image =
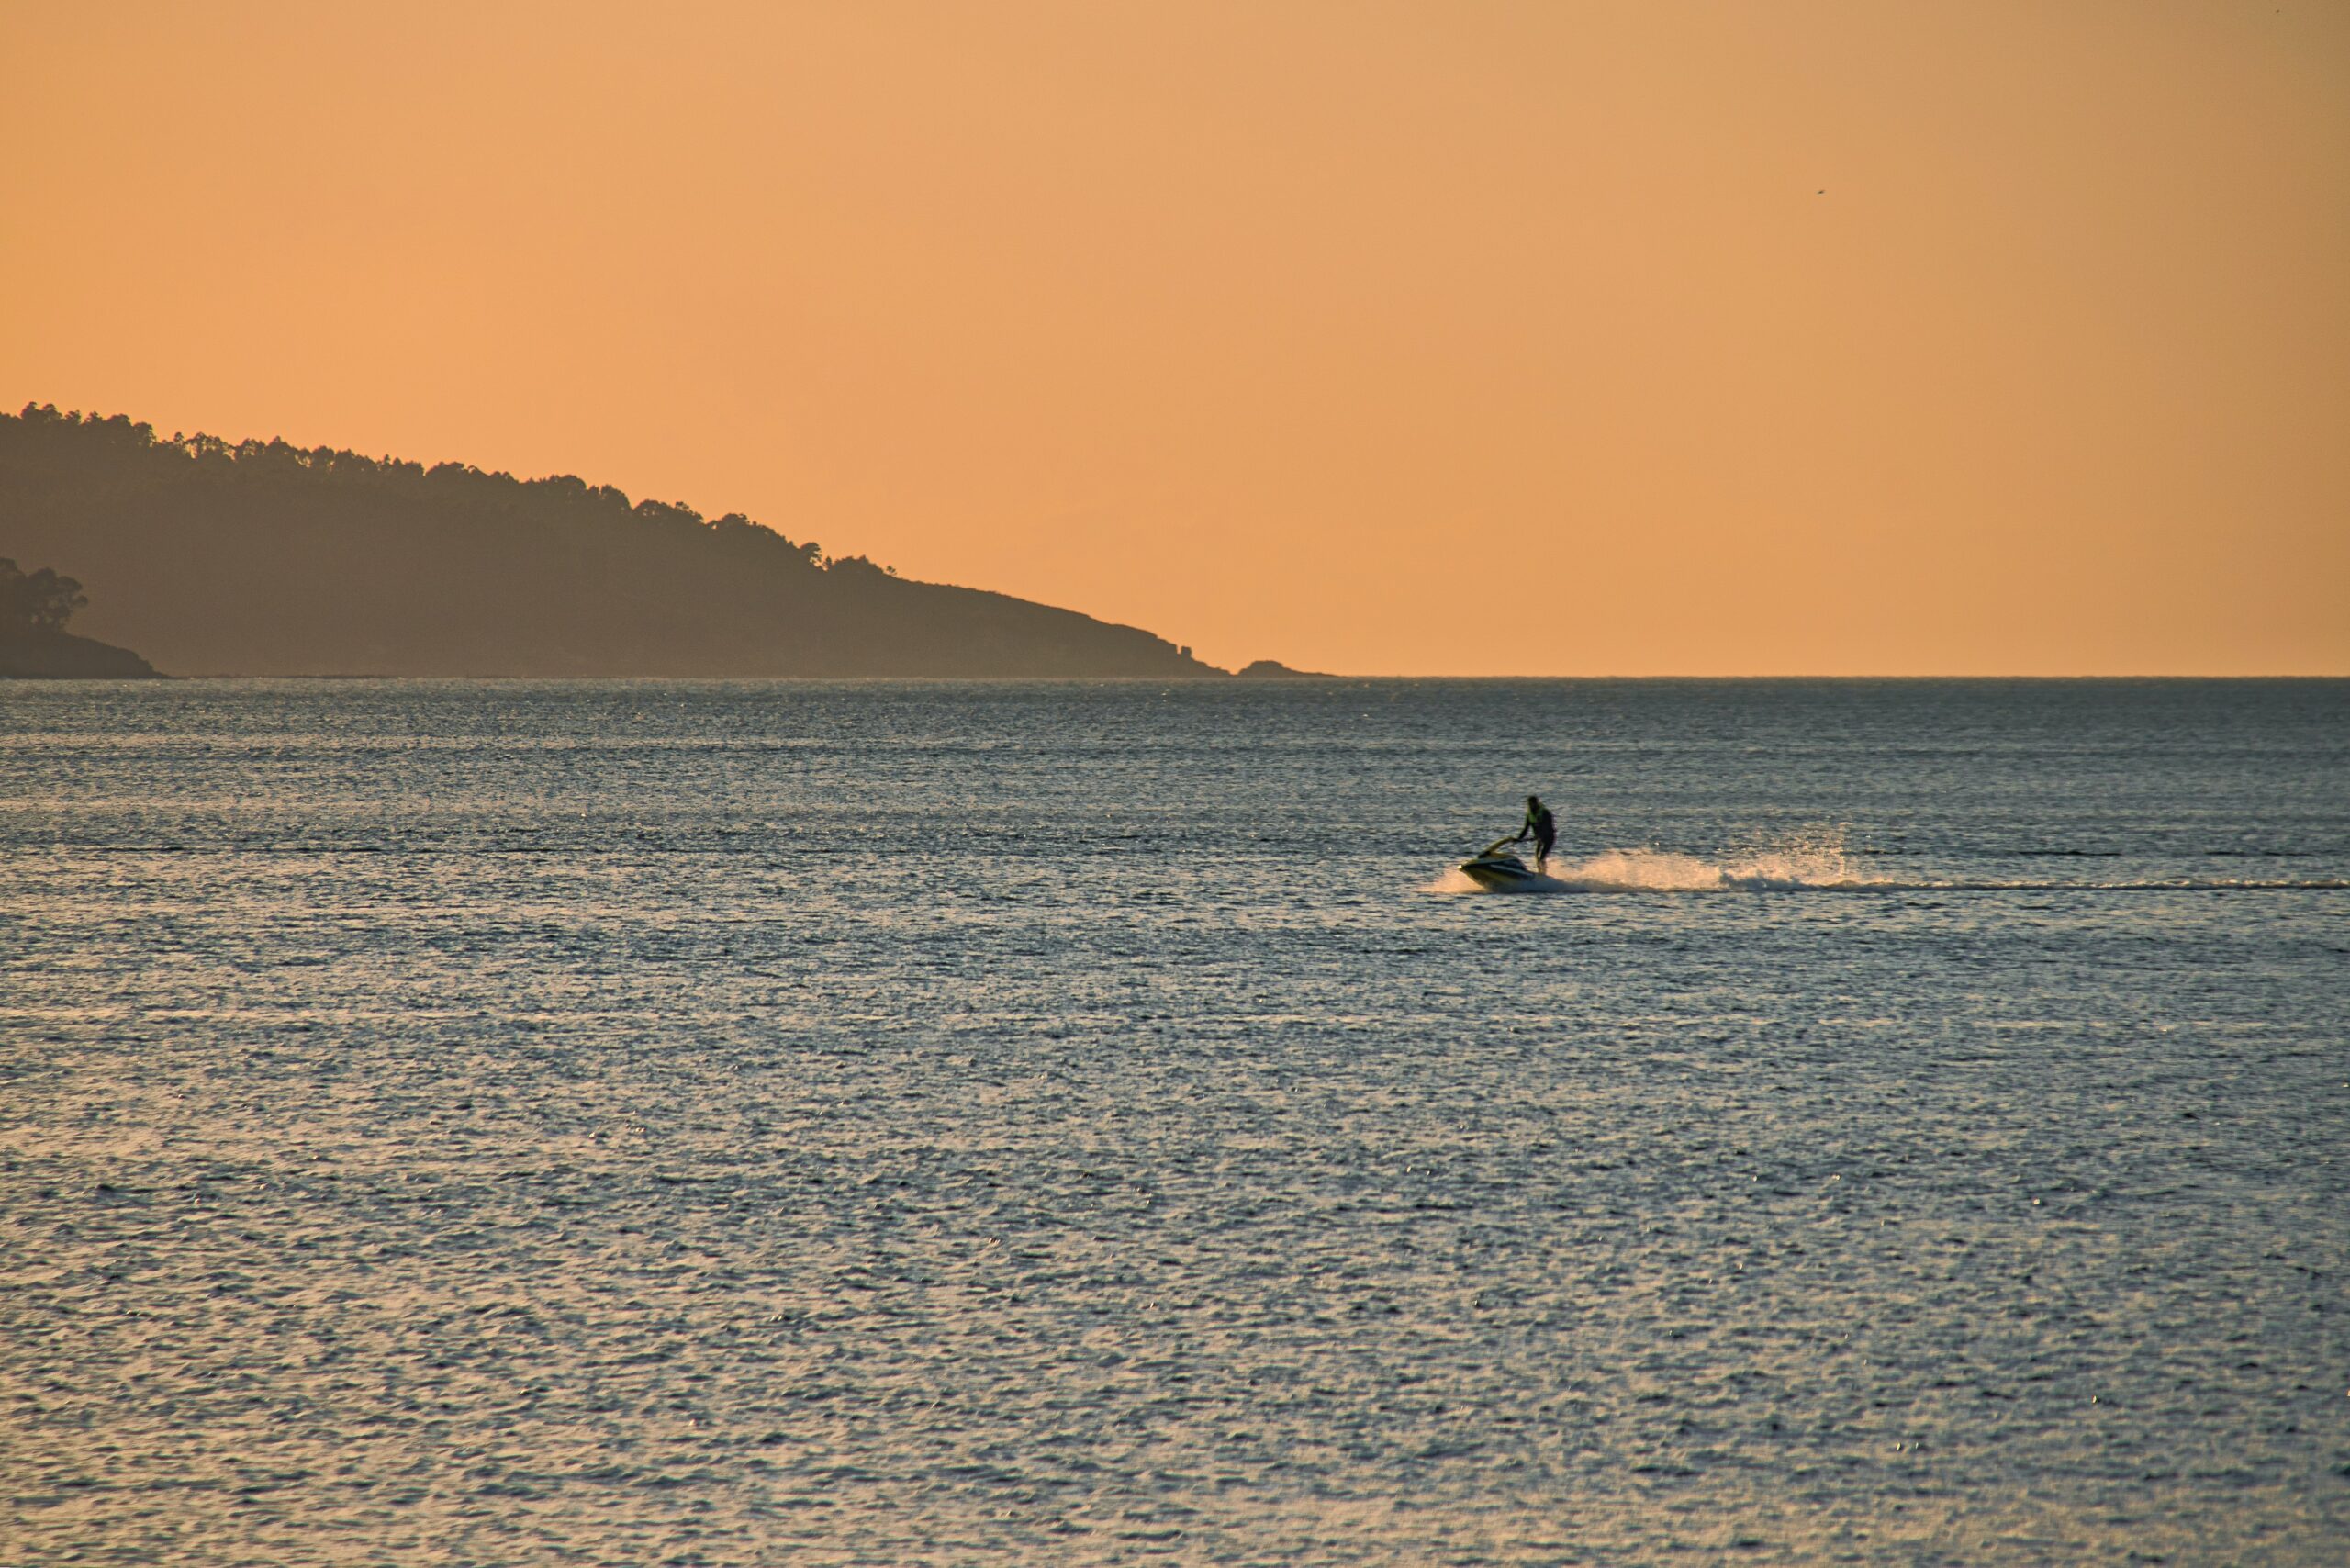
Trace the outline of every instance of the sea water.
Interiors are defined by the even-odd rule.
[[[465,684],[0,685],[0,1559],[13,1563],[1910,1562],[2342,1562],[2350,1523],[2350,683],[2070,683]],[[1548,897],[1483,895],[1448,868],[1516,824],[1534,790],[1561,820]]]

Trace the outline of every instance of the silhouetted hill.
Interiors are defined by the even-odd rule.
[[[12,558],[0,555],[0,678],[153,678],[157,673],[134,652],[67,633],[66,626],[89,602],[81,581],[40,565],[27,572]]]
[[[1151,633],[995,593],[902,580],[861,557],[831,561],[736,513],[717,520],[565,476],[528,481],[452,463],[435,466],[274,442],[230,444],[208,436],[158,440],[147,425],[30,407],[0,420],[0,553],[50,563],[91,586],[96,603],[84,626],[185,674],[442,676],[972,676],[1197,677],[1221,674]]]
[[[69,633],[31,638],[0,638],[0,678],[87,679],[159,678],[157,671],[143,658],[132,651]]]

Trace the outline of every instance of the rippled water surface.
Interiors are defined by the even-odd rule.
[[[2350,686],[2344,683],[1362,683],[1192,685],[0,684],[0,1561],[32,1563],[1865,1562],[2343,1562],[2350,1527]],[[1465,892],[1447,867],[1514,824],[1528,789],[1560,809],[1549,897]]]

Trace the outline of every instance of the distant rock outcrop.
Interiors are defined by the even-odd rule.
[[[1237,673],[1241,678],[1304,679],[1334,679],[1341,678],[1319,672],[1304,671],[1292,669],[1274,660],[1261,659],[1253,662]]]
[[[860,556],[834,560],[736,513],[717,519],[565,476],[526,481],[454,463],[434,465],[282,442],[156,435],[148,425],[32,407],[0,420],[0,551],[51,562],[101,587],[86,629],[137,646],[172,670],[189,674],[585,677],[1223,677],[1153,633],[999,594],[906,580]]]
[[[129,650],[73,634],[61,633],[31,638],[0,638],[0,678],[84,679],[149,679],[161,678],[145,658]]]
[[[0,557],[0,678],[154,678],[157,673],[139,655],[125,649],[66,633],[65,626],[89,602],[82,583],[46,566],[26,573],[14,559]]]

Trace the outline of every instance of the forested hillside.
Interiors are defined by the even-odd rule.
[[[89,586],[91,605],[78,624],[91,635],[137,647],[162,667],[183,674],[464,676],[1005,676],[1179,677],[1219,674],[1150,633],[990,592],[903,580],[861,557],[833,560],[737,513],[709,521],[689,507],[643,500],[566,475],[527,481],[452,462],[433,466],[329,448],[155,434],[148,425],[31,406],[0,420],[0,554],[47,564]]]

